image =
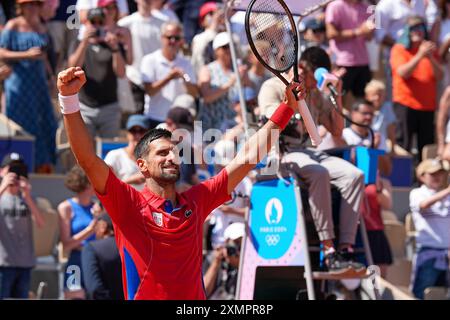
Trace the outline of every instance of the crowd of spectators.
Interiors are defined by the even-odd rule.
[[[81,284],[73,286],[65,279],[64,294],[67,299],[104,298],[122,298],[110,270],[117,270],[118,256],[113,244],[114,229],[101,205],[95,202],[92,188],[80,168],[63,168],[56,153],[56,132],[62,121],[58,115],[55,77],[64,67],[81,66],[88,80],[80,92],[81,114],[93,138],[126,140],[126,147],[111,151],[105,159],[119,178],[137,189],[144,189],[144,178],[135,162],[134,148],[146,131],[156,127],[183,133],[180,138],[185,162],[181,163],[181,179],[177,186],[181,192],[213,175],[228,163],[245,138],[248,124],[255,126],[264,121],[282,100],[285,85],[265,69],[253,54],[242,33],[243,15],[232,10],[225,11],[222,1],[186,0],[4,0],[0,5],[0,103],[2,112],[35,138],[34,171],[38,173],[67,173],[66,187],[75,195],[58,206],[61,242],[69,258],[67,266],[78,266],[84,275]],[[450,216],[447,162],[450,158],[450,0],[336,0],[299,22],[300,48],[299,70],[309,92],[307,101],[324,142],[313,148],[299,117],[295,117],[280,138],[281,162],[295,164],[292,168],[308,187],[310,208],[329,271],[338,272],[350,267],[363,268],[352,257],[359,215],[363,215],[375,264],[381,267],[383,277],[393,258],[384,231],[380,211],[392,209],[392,191],[388,178],[392,170],[391,158],[400,150],[410,153],[418,167],[416,180],[424,185],[411,194],[411,210],[420,229],[419,248],[412,293],[422,299],[424,287],[443,283],[441,269],[448,269],[448,259],[442,258],[442,251],[450,247],[450,228],[445,229],[436,219],[447,221]],[[25,298],[34,261],[30,235],[31,217],[38,225],[45,224],[34,202],[26,177],[7,171],[13,162],[23,162],[20,155],[11,154],[2,163],[0,194],[0,298]],[[235,200],[214,210],[206,223],[204,280],[207,295],[212,298],[234,298],[241,243],[254,173],[237,186]],[[375,184],[364,186],[362,172],[350,162],[331,155],[325,150],[344,146],[372,146],[383,151]],[[336,107],[317,87],[313,71],[322,66],[337,76],[339,94]],[[339,242],[335,243],[330,186],[341,192]],[[209,136],[203,141],[194,140],[193,133],[196,128],[220,130],[223,135],[217,142]],[[437,144],[437,163],[422,162],[422,150],[429,144]],[[12,219],[10,206],[16,206],[25,213],[13,212],[24,220],[20,223]],[[238,70],[233,70],[231,42],[235,44]],[[230,36],[225,27],[225,19],[230,19],[232,30],[241,30]],[[347,123],[339,113],[343,113],[365,127]],[[433,259],[445,263],[434,269]],[[240,88],[245,102],[245,109],[240,100]],[[204,152],[205,142],[213,144]],[[25,234],[26,241],[14,239]],[[207,162],[215,156],[215,166]],[[262,42],[258,47],[274,45]]]

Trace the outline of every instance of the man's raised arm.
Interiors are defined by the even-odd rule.
[[[285,95],[285,102],[281,103],[269,120],[261,129],[249,139],[237,155],[226,167],[228,178],[228,183],[227,190],[230,195],[237,185],[255,166],[259,162],[265,157],[270,150],[272,146],[278,139],[280,132],[287,124],[294,113],[298,108],[298,102],[293,93],[293,89],[297,89],[299,99],[303,99],[304,89],[299,83],[292,83],[286,88]]]
[[[79,67],[72,67],[60,72],[58,76],[57,85],[59,93],[59,99],[69,142],[72,150],[79,164],[85,172],[94,188],[99,194],[104,194],[106,190],[106,184],[109,172],[109,168],[105,162],[96,155],[92,138],[89,133],[81,116],[78,98],[78,92],[86,81],[85,72]]]

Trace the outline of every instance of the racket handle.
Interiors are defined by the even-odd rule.
[[[299,111],[302,117],[307,131],[310,136],[313,146],[318,146],[322,141],[308,107],[306,104],[305,100],[300,100],[299,103]]]

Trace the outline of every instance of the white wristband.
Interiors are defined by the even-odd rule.
[[[80,106],[78,96],[78,94],[73,95],[69,96],[63,96],[59,94],[58,95],[59,101],[62,115],[63,114],[71,114],[79,111],[80,110]]]

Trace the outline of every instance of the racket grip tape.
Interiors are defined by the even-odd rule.
[[[284,130],[294,113],[294,111],[287,104],[283,103],[281,103],[275,111],[270,118],[270,120],[280,127],[281,130]]]
[[[299,113],[300,113],[302,117],[307,131],[310,136],[313,146],[318,146],[322,141],[308,107],[306,104],[305,100],[300,100],[299,103]]]

